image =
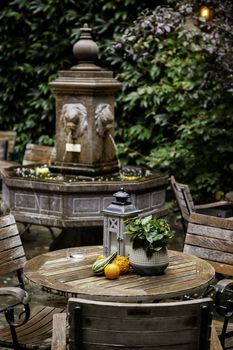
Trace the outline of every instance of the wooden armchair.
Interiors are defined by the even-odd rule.
[[[7,160],[8,142],[8,140],[6,139],[1,139],[0,137],[0,160],[3,161]]]
[[[50,164],[55,161],[56,155],[56,151],[55,147],[43,145],[35,144],[27,144],[25,150],[22,164],[24,165],[28,165],[38,163],[45,163],[49,165]]]
[[[0,347],[6,348],[23,349],[50,349],[52,332],[52,320],[53,314],[64,311],[64,309],[40,305],[37,305],[30,310],[27,293],[25,291],[23,276],[23,268],[26,261],[26,258],[18,230],[13,215],[9,214],[6,214],[0,217],[0,276],[5,276],[15,274],[17,281],[17,285],[12,288],[0,288],[0,298],[3,294],[5,296],[9,294],[17,299],[13,304],[3,306],[0,310],[5,313],[8,323],[5,327],[1,328],[0,335]],[[23,305],[25,316],[20,322],[20,324],[16,323],[16,316],[13,314],[17,304],[22,302]]]
[[[0,131],[0,140],[5,141],[7,141],[7,144],[5,149],[5,153],[4,160],[12,160],[13,158],[14,149],[16,140],[17,133],[14,131]]]
[[[68,302],[68,316],[69,322],[68,349],[71,350],[83,349],[88,350],[109,350],[117,348],[131,349],[188,350],[192,350],[197,349],[202,350],[213,349],[218,350],[222,349],[214,331],[211,333],[212,310],[213,304],[212,299],[208,298],[189,301],[162,303],[152,303],[148,304],[105,302],[71,298]],[[65,315],[55,315],[54,320],[52,346],[51,350],[66,350],[66,337],[64,337],[64,329]],[[210,347],[210,338],[214,340],[215,347]],[[63,330],[62,333],[57,330]]]
[[[184,246],[184,252],[194,255],[209,261],[214,267],[216,272],[220,274],[233,276],[233,246],[232,242],[233,232],[233,217],[223,217],[223,211],[226,210],[228,214],[232,212],[232,206],[230,206],[228,202],[223,201],[199,206],[194,205],[191,194],[187,185],[177,183],[172,175],[171,182],[175,197],[181,213],[186,234]],[[213,215],[207,215],[209,210],[215,210],[210,212]]]
[[[233,276],[233,217],[223,217],[231,214],[232,208],[229,203],[224,201],[198,206],[194,205],[189,189],[187,185],[177,183],[173,177],[171,177],[171,182],[178,205],[180,209],[186,234],[184,244],[184,252],[193,255],[197,256],[206,260],[213,266],[218,277],[223,278],[227,276]],[[224,279],[215,284],[215,289],[217,292],[216,305],[216,309],[219,315],[224,317],[224,322],[216,322],[216,327],[223,345],[224,345],[225,339],[233,336],[233,332],[231,331],[232,325],[228,323],[233,314],[233,285],[232,281]],[[222,302],[223,297],[229,289],[232,294],[228,300],[228,305],[223,307],[224,303],[220,303],[220,295]],[[225,210],[227,214],[224,215]]]
[[[33,164],[46,164],[50,165],[51,163],[55,161],[56,155],[56,151],[55,147],[43,145],[35,144],[27,144],[25,150],[22,165],[25,166]],[[20,234],[22,235],[26,233],[30,233],[31,223],[24,223],[24,228]],[[53,230],[51,226],[46,226],[50,233],[53,240],[56,238]]]
[[[16,140],[16,135],[17,135],[15,131],[0,131],[0,172],[1,174],[1,169],[7,168],[13,166],[15,166],[20,165],[17,162],[13,161],[13,157],[15,144]]]
[[[180,211],[181,215],[182,224],[185,232],[186,232],[187,227],[191,213],[197,213],[210,216],[221,217],[233,217],[233,206],[227,201],[219,201],[211,203],[208,203],[200,205],[195,205],[188,185],[179,183],[176,181],[174,176],[171,176],[170,179],[171,184],[175,199],[176,199],[177,205]]]

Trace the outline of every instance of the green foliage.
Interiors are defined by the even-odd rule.
[[[146,164],[154,168],[168,171],[182,181],[189,183],[194,194],[205,201],[211,198],[215,193],[224,192],[232,189],[232,173],[230,169],[233,152],[233,120],[232,116],[233,104],[233,71],[232,67],[233,53],[232,45],[233,35],[233,20],[231,14],[233,10],[232,1],[214,2],[215,17],[213,21],[207,22],[197,17],[196,8],[190,1],[175,1],[169,0],[169,6],[159,6],[153,11],[148,12],[138,18],[133,25],[125,31],[123,36],[116,41],[113,47],[112,52],[121,64],[119,78],[123,83],[123,92],[118,99],[118,104],[121,108],[124,122],[119,122],[117,127],[118,137],[124,147],[119,147],[119,157],[123,157],[125,163],[132,162],[139,164]]]
[[[48,86],[48,82],[54,79],[59,70],[68,69],[76,63],[72,53],[72,45],[77,41],[81,28],[86,21],[93,29],[93,36],[100,48],[100,66],[119,72],[118,78],[122,80],[123,86],[116,103],[116,141],[118,145],[118,153],[122,164],[132,163],[143,164],[175,174],[177,179],[190,185],[193,195],[201,194],[205,201],[216,193],[223,193],[232,189],[233,121],[232,115],[233,73],[232,67],[233,55],[232,49],[233,7],[232,1],[205,0],[207,4],[211,3],[216,14],[212,22],[206,22],[197,18],[197,10],[201,1],[180,0],[157,1],[145,0],[138,2],[134,0],[101,0],[97,1],[51,0],[1,0],[0,5],[0,86],[1,90],[0,103],[0,117],[1,129],[13,129],[17,131],[17,141],[16,145],[17,159],[22,155],[26,142],[53,144],[55,133],[55,100]]]
[[[143,218],[139,217],[130,218],[126,222],[126,228],[123,234],[129,235],[131,240],[133,249],[137,249],[142,248],[146,253],[149,259],[155,251],[159,251],[168,244],[171,238],[173,238],[174,234],[166,220],[161,218],[153,218],[152,216],[148,216]]]
[[[144,0],[135,6],[135,0],[119,0],[111,1],[101,0],[97,1],[51,0],[47,1],[29,0],[2,0],[0,4],[0,35],[1,39],[0,46],[0,86],[1,90],[0,103],[0,123],[2,129],[13,129],[17,131],[17,137],[16,152],[21,155],[27,142],[53,144],[55,132],[55,100],[48,86],[48,82],[54,79],[59,70],[68,69],[76,63],[72,53],[72,47],[79,37],[80,29],[86,22],[93,28],[93,36],[100,47],[101,57],[101,66],[105,65],[108,54],[106,50],[114,36],[133,21],[143,8],[150,6],[150,0]]]

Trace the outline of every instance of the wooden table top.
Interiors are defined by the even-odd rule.
[[[169,265],[164,274],[159,276],[141,276],[137,274],[132,270],[115,280],[109,280],[102,276],[95,276],[92,271],[92,265],[98,255],[102,254],[103,249],[102,246],[90,246],[88,247],[77,247],[49,252],[35,257],[27,261],[24,270],[25,276],[29,283],[35,284],[44,291],[69,297],[79,297],[88,299],[105,301],[134,302],[140,301],[145,302],[150,302],[162,299],[177,297],[199,291],[207,286],[211,282],[215,275],[215,271],[211,265],[202,259],[184,253],[169,250]],[[71,254],[75,255],[76,259],[67,257]]]

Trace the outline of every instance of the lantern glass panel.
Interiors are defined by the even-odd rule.
[[[125,250],[124,254],[127,258],[128,257],[132,246],[132,243],[130,241],[130,237],[127,235],[123,234],[124,246],[124,250]]]
[[[113,232],[109,231],[109,236],[110,250],[109,254],[113,254],[112,253],[119,250],[119,243],[118,241],[116,232]]]

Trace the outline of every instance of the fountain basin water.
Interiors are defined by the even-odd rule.
[[[49,166],[49,172],[51,176],[42,177],[17,175],[20,169],[26,169],[35,173],[35,170],[38,165],[25,167],[13,167],[3,170],[2,175],[3,180],[2,189],[4,201],[11,209],[17,221],[35,224],[39,224],[57,227],[99,226],[103,226],[103,217],[102,210],[108,206],[114,198],[112,195],[122,187],[130,194],[132,201],[139,210],[145,215],[153,214],[162,215],[164,210],[166,192],[166,188],[168,184],[168,176],[154,171],[150,171],[143,168],[126,167],[120,172],[102,176],[95,177],[57,173],[57,167]]]

